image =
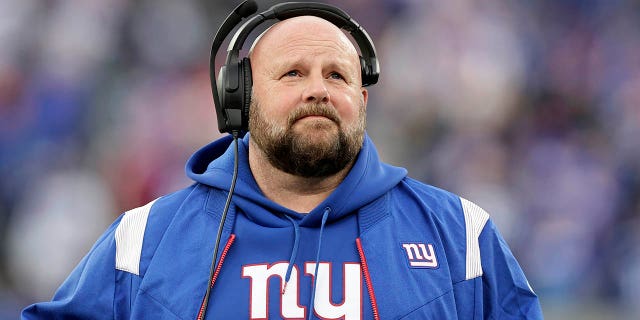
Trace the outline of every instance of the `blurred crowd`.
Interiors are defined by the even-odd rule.
[[[370,88],[367,125],[384,161],[408,168],[411,176],[466,197],[489,211],[525,270],[533,289],[540,295],[547,319],[628,319],[640,317],[640,152],[640,2],[611,0],[513,1],[485,0],[331,0],[365,26],[376,43],[382,69],[380,84]],[[237,1],[169,0],[0,0],[0,301],[0,319],[15,319],[20,309],[33,301],[50,299],[54,291],[106,227],[122,212],[191,183],[184,175],[184,165],[190,154],[218,136],[208,74],[209,49],[216,29]],[[275,1],[259,1],[262,10]]]

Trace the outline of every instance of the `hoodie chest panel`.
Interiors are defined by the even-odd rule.
[[[457,306],[453,293],[455,284],[464,281],[464,273],[460,275],[460,270],[464,271],[465,261],[465,242],[464,225],[460,225],[457,220],[451,219],[444,226],[441,217],[452,214],[455,208],[437,211],[432,210],[433,206],[416,197],[410,192],[397,192],[390,197],[389,209],[390,213],[388,217],[368,229],[361,237],[375,291],[381,319],[456,319]],[[475,286],[460,286],[459,294],[473,297]],[[472,306],[460,306],[472,310]]]
[[[227,256],[213,291],[208,313],[220,318],[273,319],[305,319],[311,311],[316,318],[331,319],[372,319],[370,302],[362,276],[355,240],[357,236],[356,216],[351,216],[326,225],[323,233],[314,303],[310,303],[312,293],[314,269],[320,234],[319,228],[310,228],[300,227],[299,236],[299,245],[285,290],[285,281],[294,244],[294,229],[292,225],[279,227],[268,227],[257,225],[239,213],[234,230],[236,238]]]

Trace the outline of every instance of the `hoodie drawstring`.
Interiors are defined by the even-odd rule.
[[[360,238],[356,238],[356,244],[359,255],[361,262],[361,267],[367,289],[371,303],[374,320],[380,320],[376,297],[374,293],[373,287],[369,270],[367,261],[364,252]]]
[[[232,245],[234,241],[236,236],[235,234],[231,234],[228,239],[226,244],[222,252],[217,266],[209,284],[209,288],[208,293],[212,289],[219,274],[222,266],[225,260],[225,258]],[[200,320],[204,319],[206,313],[206,309],[208,304],[208,297],[206,294],[199,309],[199,312],[196,319]]]
[[[294,219],[287,215],[284,216],[293,224],[294,230],[294,243],[289,261],[286,273],[284,282],[285,282],[282,290],[282,294],[284,295],[288,282],[289,282],[293,266],[295,262],[298,250],[299,244],[299,225]]]
[[[310,298],[309,307],[310,312],[308,314],[308,319],[310,320],[312,316],[314,308],[314,303],[316,290],[317,276],[318,267],[319,267],[322,239],[324,228],[330,212],[331,212],[331,208],[327,207],[323,213],[319,236],[318,241],[318,245],[315,264],[314,271],[313,280],[312,293]]]

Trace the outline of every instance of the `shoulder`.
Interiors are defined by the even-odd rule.
[[[411,178],[405,178],[399,188],[400,197],[411,198],[419,202],[426,207],[433,213],[440,217],[460,221],[468,221],[461,225],[468,226],[468,223],[474,224],[482,224],[482,221],[486,222],[489,217],[488,213],[475,203],[449,191],[427,184]]]
[[[425,213],[432,215],[434,221],[441,224],[446,228],[459,228],[464,230],[467,237],[479,235],[486,223],[490,219],[489,213],[473,202],[451,192],[419,181],[411,178],[405,178],[402,182],[398,189],[398,197],[405,201],[414,201],[425,208]]]
[[[453,224],[454,226],[465,227],[470,223],[475,224],[487,220],[489,216],[487,212],[474,203],[454,193],[419,181],[411,178],[405,178],[398,186],[395,191],[396,201],[407,206],[411,204],[423,207],[426,214],[432,215],[435,222],[439,222],[445,224]]]
[[[144,274],[144,256],[152,256],[158,244],[176,215],[185,206],[200,208],[205,205],[207,189],[197,183],[189,187],[158,198],[142,206],[126,211],[120,218],[115,230],[114,238],[116,249],[116,269],[139,275]]]

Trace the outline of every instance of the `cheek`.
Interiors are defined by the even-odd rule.
[[[297,104],[297,100],[292,98],[290,92],[286,90],[277,89],[273,89],[269,91],[255,91],[253,98],[257,98],[260,103],[260,112],[265,119],[272,123],[282,125],[287,121],[287,117]]]
[[[335,101],[335,104],[338,108],[338,112],[343,120],[348,123],[352,123],[358,120],[361,108],[363,103],[361,95],[346,95],[340,98],[339,101]]]

